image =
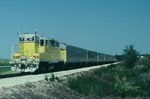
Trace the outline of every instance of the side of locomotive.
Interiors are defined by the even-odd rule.
[[[67,68],[71,68],[72,66],[78,67],[96,65],[106,63],[114,62],[114,57],[110,55],[105,54],[92,51],[66,44],[58,42],[57,40],[49,38],[46,38],[42,36],[35,34],[37,33],[31,34],[25,33],[21,35],[20,34],[19,39],[18,50],[14,50],[16,49],[13,47],[12,52],[12,56],[10,61],[11,67],[13,71],[28,72],[34,72],[37,70],[49,70],[53,68],[62,68],[66,67]]]

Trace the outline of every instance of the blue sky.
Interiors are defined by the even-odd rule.
[[[62,42],[87,49],[93,50],[94,51],[106,53],[114,55],[117,54],[122,54],[125,47],[125,45],[129,45],[133,44],[137,50],[141,53],[150,53],[150,44],[149,46],[150,40],[150,0],[0,0],[0,43],[1,47],[0,52],[0,58],[10,58],[12,44],[18,43],[17,28],[22,33],[26,32],[30,33],[34,33],[35,30],[38,29],[38,33],[47,37],[51,37],[56,39]]]

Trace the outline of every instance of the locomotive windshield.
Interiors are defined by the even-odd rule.
[[[19,41],[24,42],[31,42],[35,41],[35,36],[33,35],[21,35],[19,39]]]
[[[30,38],[26,38],[20,37],[20,41],[34,41],[34,37]]]

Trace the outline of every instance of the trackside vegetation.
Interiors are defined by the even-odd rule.
[[[108,96],[113,97],[120,97],[124,98],[129,97],[150,97],[150,55],[148,55],[148,54],[142,57],[140,57],[138,56],[138,52],[135,50],[133,45],[129,46],[124,49],[124,55],[123,62],[120,63],[116,65],[112,65],[108,67],[103,67],[99,69],[95,70],[91,73],[84,75],[84,74],[79,76],[75,78],[70,78],[68,81],[68,86],[72,89],[83,95],[87,96],[91,96],[108,97]]]
[[[7,73],[7,72],[11,72],[11,67],[0,67],[0,74]]]
[[[0,59],[0,66],[9,65],[9,59]]]
[[[0,59],[0,74],[7,73],[5,72],[10,72],[11,71],[11,67],[10,69],[8,62],[9,62],[9,59]],[[6,66],[6,67],[5,68],[5,66]],[[7,66],[8,66],[8,67],[7,68]]]
[[[129,68],[133,68],[134,67],[136,62],[137,62],[139,53],[136,51],[136,48],[135,50],[133,45],[128,45],[130,46],[126,46],[126,48],[124,50],[124,54],[123,54],[125,66],[127,66]]]

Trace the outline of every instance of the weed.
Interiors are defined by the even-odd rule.
[[[48,75],[45,76],[45,80],[48,82],[50,81],[51,82],[56,81],[61,82],[61,81],[58,77],[53,74],[52,74],[50,78],[49,79]]]
[[[116,73],[115,78],[116,79],[115,86],[114,87],[116,92],[121,96],[124,97],[129,96],[136,95],[137,92],[140,87],[136,86],[135,86],[133,81],[131,82],[127,81],[127,79],[125,75],[123,78],[119,78],[119,77]]]
[[[55,81],[55,76],[56,75],[52,74],[50,79],[48,79],[52,82]]]
[[[45,75],[45,80],[48,81],[49,81],[48,77],[49,76]]]

